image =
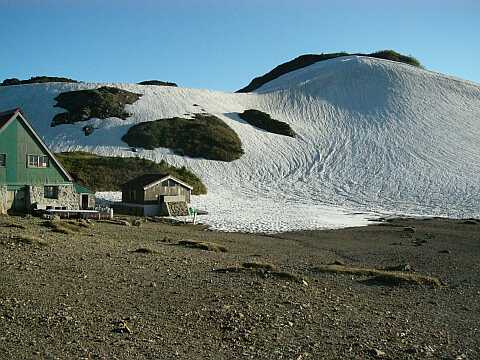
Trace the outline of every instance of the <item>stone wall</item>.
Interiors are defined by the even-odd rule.
[[[169,210],[169,215],[172,216],[187,216],[189,215],[188,211],[188,207],[186,202],[168,202],[166,204]]]
[[[27,203],[27,209],[30,209],[35,203],[37,206],[37,208],[45,208],[50,205],[52,208],[59,207],[64,207],[71,210],[78,210],[80,207],[80,195],[75,192],[73,184],[66,185],[58,185],[58,199],[44,198],[44,186],[28,186]]]
[[[0,186],[0,215],[4,215],[7,214],[7,187],[5,186]]]

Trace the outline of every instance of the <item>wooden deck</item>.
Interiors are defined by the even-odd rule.
[[[61,218],[73,218],[94,219],[110,219],[113,215],[113,210],[111,213],[107,212],[103,212],[96,210],[78,210],[56,209],[49,209],[45,210],[36,210],[37,213],[45,214],[54,216],[55,215]]]

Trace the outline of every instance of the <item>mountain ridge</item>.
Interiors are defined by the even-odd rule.
[[[319,54],[309,54],[301,55],[291,60],[277,66],[265,74],[255,78],[246,86],[235,92],[242,93],[251,92],[257,90],[258,88],[275,79],[290,72],[312,65],[318,62],[341,57],[356,56],[362,56],[375,58],[400,62],[423,68],[420,62],[412,56],[403,55],[392,50],[383,50],[368,54],[357,53],[351,54],[346,52]]]

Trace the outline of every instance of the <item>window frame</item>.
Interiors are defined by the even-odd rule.
[[[59,186],[57,185],[44,185],[44,198],[47,199],[58,199],[59,197]],[[46,190],[49,189],[49,191]]]
[[[6,167],[7,161],[7,154],[5,153],[0,153],[0,168],[2,168]]]
[[[27,167],[30,168],[46,168],[50,167],[50,161],[49,156],[45,155],[27,154]]]

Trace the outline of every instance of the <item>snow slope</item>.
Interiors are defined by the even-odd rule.
[[[395,62],[364,57],[353,56],[323,61],[284,75],[266,84],[252,94],[235,94],[196,89],[120,84],[106,84],[143,94],[137,103],[126,107],[133,114],[128,120],[114,119],[87,121],[97,128],[92,135],[85,137],[81,129],[86,123],[49,127],[53,116],[64,110],[53,107],[57,94],[66,91],[98,87],[105,84],[71,84],[55,83],[0,87],[0,110],[21,106],[38,132],[55,151],[84,150],[106,155],[127,156],[140,156],[158,161],[164,159],[173,164],[188,166],[204,180],[209,190],[209,195],[194,198],[195,204],[211,213],[204,220],[215,228],[224,230],[265,231],[340,227],[366,224],[366,218],[382,213],[474,217],[480,217],[480,88],[477,84]],[[120,139],[132,124],[203,111],[220,117],[240,135],[245,152],[243,158],[230,163],[188,158],[172,154],[168,149],[142,150],[134,154]],[[270,113],[273,118],[289,123],[299,137],[291,138],[269,133],[250,126],[234,114],[251,107]]]

